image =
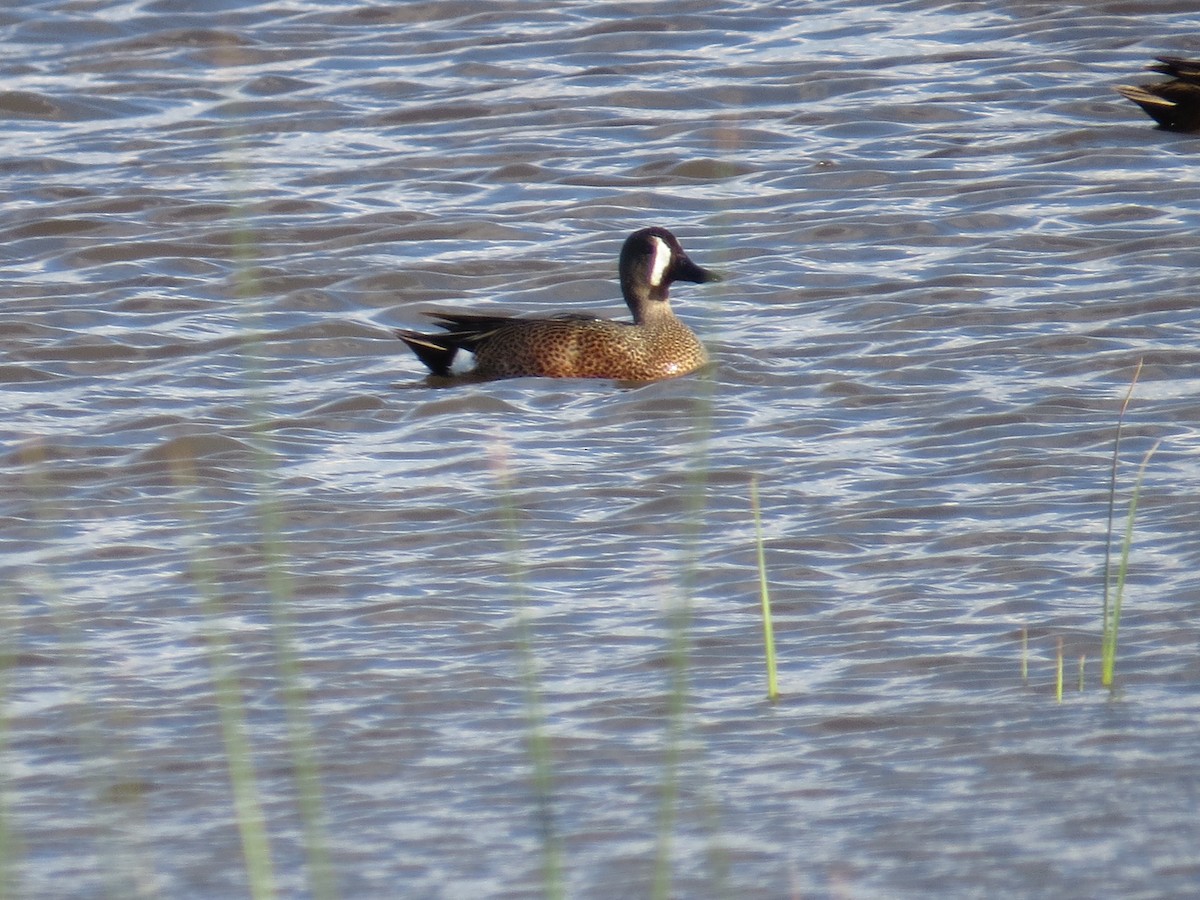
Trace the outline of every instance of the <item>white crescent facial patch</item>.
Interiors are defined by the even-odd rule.
[[[672,260],[673,254],[668,244],[660,238],[655,235],[652,239],[654,247],[654,254],[650,271],[649,282],[651,286],[656,287],[660,286],[663,278]]]

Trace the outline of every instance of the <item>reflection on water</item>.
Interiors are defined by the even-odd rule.
[[[246,892],[228,743],[245,734],[279,892],[316,894],[311,834],[323,834],[341,896],[527,896],[542,892],[544,835],[560,840],[570,896],[645,896],[664,847],[677,895],[838,896],[1182,894],[1196,882],[1197,421],[1195,138],[1159,132],[1112,90],[1158,52],[1199,55],[1169,4],[1125,4],[1081,24],[1076,10],[1018,4],[593,4],[248,4],[201,12],[149,0],[90,8],[56,1],[3,14],[3,240],[8,294],[0,325],[5,742],[0,864],[14,896],[211,895]],[[435,387],[391,332],[431,309],[621,312],[613,259],[625,234],[648,223],[670,226],[693,253],[734,277],[676,305],[717,359],[711,373],[631,389],[594,382],[527,380]],[[1121,506],[1142,453],[1162,439],[1142,489],[1114,697],[1096,686],[1106,493],[1117,406],[1139,358],[1146,362],[1126,424]],[[760,477],[784,699],[765,705],[749,489]],[[518,608],[524,602],[549,758],[549,807],[539,807],[532,781]],[[1084,654],[1086,689],[1054,704],[1052,655],[1060,637],[1071,669]],[[304,749],[319,765],[321,818],[305,813]],[[686,611],[686,714],[672,719],[679,688],[679,610]],[[1020,680],[1020,628],[1030,630],[1030,678]]]

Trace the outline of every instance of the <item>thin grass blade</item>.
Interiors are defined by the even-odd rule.
[[[773,626],[765,559],[764,543],[757,476],[752,476],[750,483],[750,496],[755,526],[757,559],[767,678],[767,696],[773,703],[779,696]]]
[[[1117,638],[1135,519],[1144,475],[1151,458],[1162,441],[1156,441],[1154,445],[1147,451],[1138,469],[1128,511],[1119,565],[1116,577],[1115,592],[1110,611],[1111,627],[1106,630],[1106,640],[1103,648],[1104,654],[1102,662],[1102,686],[1111,687],[1114,675],[1117,644]]]

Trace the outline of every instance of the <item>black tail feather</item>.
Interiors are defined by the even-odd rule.
[[[434,375],[447,376],[451,375],[451,366],[457,353],[458,346],[439,335],[429,335],[407,330],[397,330],[396,334],[430,370]]]
[[[1147,66],[1149,70],[1174,77],[1187,82],[1200,84],[1200,60],[1169,56],[1156,57],[1157,63]]]

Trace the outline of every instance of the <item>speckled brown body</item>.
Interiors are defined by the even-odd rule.
[[[510,319],[473,340],[470,348],[475,355],[474,375],[486,378],[501,378],[527,376],[590,378],[611,378],[633,381],[647,381],[668,378],[693,372],[708,362],[708,354],[697,336],[668,310],[654,322],[638,325],[602,319],[569,316],[543,319]],[[462,320],[438,314],[437,318],[449,327],[462,326]]]
[[[668,301],[668,288],[673,280],[714,281],[719,276],[692,263],[671,233],[658,227],[637,232],[626,241],[620,264],[622,291],[635,320],[631,323],[570,314],[546,318],[524,318],[436,312],[428,314],[446,332],[434,335],[402,330],[398,334],[435,375],[448,375],[456,352],[461,349],[475,354],[475,366],[470,375],[483,378],[506,378],[528,376],[575,378],[603,378],[627,381],[652,381],[691,373],[708,363],[708,354],[697,336],[673,314]]]

